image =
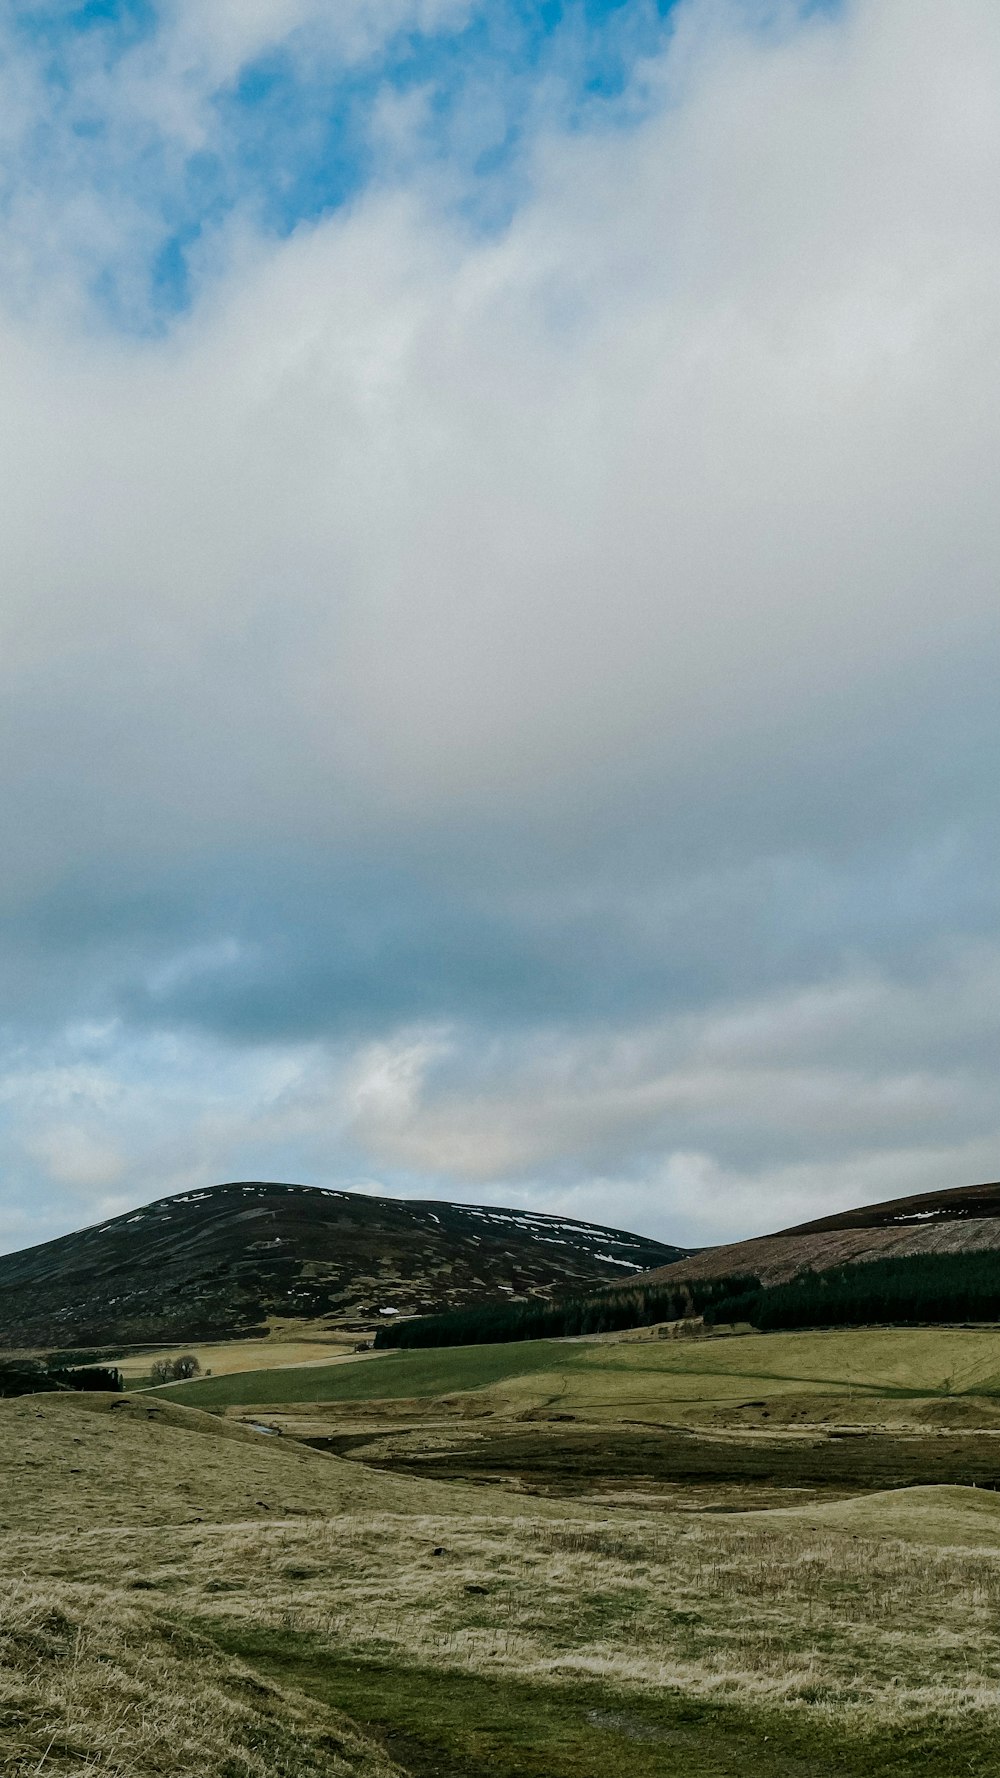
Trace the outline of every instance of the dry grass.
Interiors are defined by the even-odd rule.
[[[234,1423],[175,1405],[164,1398],[45,1395],[0,1402],[0,1530],[53,1531],[106,1527],[153,1526],[339,1514],[353,1510],[431,1509],[456,1497],[446,1484],[418,1482],[361,1469],[278,1437],[269,1438]]]
[[[997,1711],[1000,1662],[1000,1549],[936,1547],[831,1524],[710,1517],[608,1525],[450,1522],[324,1526],[318,1538],[304,1538],[296,1527],[243,1543],[242,1561],[253,1567],[254,1587],[239,1589],[241,1550],[203,1545],[200,1557],[237,1589],[207,1602],[188,1589],[188,1607],[316,1633],[357,1652],[410,1661],[416,1647],[423,1663],[536,1678],[593,1676],[638,1690],[679,1686],[689,1693],[874,1713],[887,1721],[916,1712]],[[998,1538],[995,1517],[985,1535]]]
[[[291,1697],[218,1654],[204,1639],[166,1624],[119,1592],[96,1586],[7,1582],[0,1593],[0,1766],[11,1775],[95,1772],[116,1778],[284,1778],[389,1778],[397,1769],[346,1722],[321,1706]]]
[[[148,1395],[127,1399],[48,1396],[0,1403],[1,1754],[13,1774],[93,1770],[130,1778],[286,1778],[388,1770],[364,1740],[314,1707],[266,1687],[213,1651],[207,1640],[227,1626],[235,1642],[258,1631],[294,1637],[335,1658],[561,1687],[584,1680],[651,1698],[675,1690],[689,1697],[868,1734],[906,1724],[1000,1736],[1000,1497],[964,1489],[932,1488],[761,1513],[723,1514],[531,1500],[487,1489],[383,1475]],[[882,1348],[884,1388],[906,1357],[894,1345]],[[982,1377],[996,1350],[959,1348]],[[936,1355],[915,1349],[909,1366],[919,1373]],[[602,1400],[609,1378],[586,1365]]]
[[[127,1352],[103,1361],[117,1366],[128,1381],[138,1381],[148,1377],[154,1357],[176,1358],[183,1353],[192,1353],[198,1358],[202,1371],[218,1376],[311,1363],[328,1363],[333,1359],[351,1354],[358,1335],[333,1331],[304,1336],[300,1328],[289,1333],[277,1328],[269,1338],[210,1343],[189,1342],[171,1347],[158,1347],[155,1351]]]
[[[957,1489],[930,1489],[809,1511],[721,1516],[625,1516],[601,1524],[563,1514],[558,1519],[356,1514],[326,1521],[186,1529],[171,1535],[133,1532],[116,1543],[123,1588],[148,1593],[182,1620],[303,1633],[344,1656],[557,1683],[590,1677],[621,1688],[652,1693],[677,1686],[694,1697],[830,1713],[871,1725],[927,1718],[957,1723],[975,1715],[1000,1729],[1000,1505],[995,1498]],[[62,1582],[99,1573],[106,1555],[96,1537],[84,1543],[47,1539],[21,1549],[32,1568]]]

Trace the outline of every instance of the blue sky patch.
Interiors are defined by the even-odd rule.
[[[530,187],[530,151],[537,136],[554,129],[622,127],[637,120],[628,96],[634,69],[664,45],[672,0],[550,0],[543,5],[504,0],[479,5],[449,30],[400,29],[359,59],[340,55],[320,10],[297,29],[258,52],[216,86],[181,61],[181,98],[193,115],[195,143],[171,128],[172,106],[157,103],[158,51],[166,68],[178,15],[147,0],[89,0],[81,6],[19,7],[7,27],[8,45],[32,66],[39,89],[53,101],[20,144],[21,165],[11,170],[32,182],[50,207],[99,202],[112,225],[81,244],[81,280],[110,326],[139,333],[159,330],[196,297],[191,250],[238,211],[278,238],[354,200],[374,181],[392,181],[399,171],[446,169],[456,209],[476,229],[503,226]],[[377,120],[387,100],[417,99],[407,143],[387,142]]]

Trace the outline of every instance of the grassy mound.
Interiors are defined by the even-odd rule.
[[[333,1710],[260,1680],[200,1636],[166,1625],[123,1596],[105,1588],[49,1582],[6,1585],[0,1596],[0,1761],[10,1778],[95,1770],[109,1778],[259,1778],[391,1778],[394,1765]]]
[[[36,1396],[0,1403],[0,1531],[86,1531],[101,1527],[167,1526],[334,1514],[380,1506],[385,1511],[436,1500],[438,1487],[370,1473],[281,1437],[267,1437],[190,1410],[110,1397],[102,1412],[91,1407],[92,1397]]]

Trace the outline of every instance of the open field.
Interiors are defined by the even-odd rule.
[[[946,1329],[764,1336],[695,1342],[589,1342],[393,1354],[349,1364],[226,1377],[128,1397],[30,1397],[0,1404],[0,1601],[11,1625],[0,1745],[16,1778],[92,1768],[122,1778],[357,1773],[359,1778],[602,1778],[623,1764],[638,1778],[938,1778],[996,1778],[1000,1737],[1000,1493],[946,1485],[874,1490],[887,1464],[992,1466],[1000,1427],[1000,1336],[990,1331]],[[253,1406],[235,1401],[265,1377],[299,1393],[262,1410],[286,1437],[252,1431]],[[684,1468],[711,1447],[743,1473],[692,1478]],[[677,1473],[657,1487],[650,1450],[683,1452]],[[351,1463],[286,1435],[289,1430],[350,1445]],[[769,1403],[785,1410],[776,1432],[761,1419]],[[188,1404],[214,1396],[212,1415]]]
[[[379,1353],[355,1365],[334,1364],[275,1374],[272,1369],[208,1378],[169,1386],[171,1399],[210,1410],[291,1402],[356,1401],[418,1397],[433,1398],[449,1392],[483,1388],[561,1365],[574,1366],[576,1354],[587,1349],[570,1342],[529,1342],[513,1345]]]
[[[531,1495],[591,1500],[602,1505],[670,1504],[681,1490],[689,1504],[737,1509],[772,1505],[791,1488],[816,1497],[929,1483],[1000,1488],[1000,1335],[994,1329],[857,1330],[685,1340],[580,1340],[395,1352],[366,1359],[363,1366],[251,1375],[186,1384],[170,1391],[171,1399],[203,1403],[233,1419],[262,1416],[269,1426],[337,1455],[424,1479],[492,1481]]]
[[[734,1778],[743,1770],[781,1778],[904,1778],[911,1774],[993,1773],[1000,1720],[1000,1499],[947,1487],[757,1514],[619,1511],[611,1518],[556,1501],[523,1503],[499,1491],[413,1484],[263,1438],[170,1415],[139,1419],[62,1404],[43,1424],[50,1464],[74,1454],[80,1423],[94,1427],[86,1536],[69,1512],[44,1529],[23,1485],[16,1487],[0,1560],[10,1610],[34,1600],[38,1644],[10,1645],[24,1681],[7,1705],[13,1773],[37,1770],[41,1720],[56,1737],[48,1770],[76,1770],[66,1749],[104,1749],[97,1769],[126,1773],[245,1772],[376,1771],[388,1755],[413,1776],[493,1774],[498,1778],[596,1778],[624,1760],[642,1778]],[[198,1481],[203,1503],[220,1483],[217,1453],[231,1453],[237,1473],[252,1459],[262,1499],[282,1502],[290,1457],[314,1484],[312,1513],[246,1516],[222,1488],[217,1517],[194,1523],[178,1480]],[[146,1523],[121,1495],[140,1431],[145,1461],[157,1445],[164,1483],[159,1522]],[[267,1717],[268,1764],[254,1765],[238,1741],[258,1733],[238,1705]],[[235,1741],[230,1764],[212,1764],[210,1737]],[[302,1765],[280,1764],[294,1734],[303,1737]],[[175,1699],[184,1678],[177,1660],[193,1662],[189,1700]],[[155,1707],[142,1704],[143,1666],[158,1692]],[[331,1763],[307,1764],[327,1735]],[[107,1464],[103,1504],[97,1472],[102,1438]]]
[[[436,1397],[446,1394],[490,1391],[490,1401],[520,1413],[547,1407],[593,1420],[703,1421],[718,1413],[726,1420],[747,1401],[779,1402],[783,1398],[836,1397],[839,1413],[850,1419],[874,1403],[905,1411],[914,1401],[970,1397],[1000,1398],[1000,1328],[875,1328],[706,1338],[702,1340],[567,1340],[385,1352],[359,1366],[319,1366],[290,1375],[261,1371],[195,1381],[172,1387],[170,1398],[211,1409],[293,1402],[349,1402]]]
[[[103,1361],[121,1370],[127,1382],[134,1383],[148,1379],[152,1362],[158,1357],[173,1358],[189,1353],[197,1357],[203,1373],[210,1371],[213,1377],[301,1364],[330,1362],[353,1352],[356,1336],[336,1332],[308,1335],[296,1330],[287,1335],[277,1331],[265,1338],[206,1343],[197,1341],[111,1355]]]

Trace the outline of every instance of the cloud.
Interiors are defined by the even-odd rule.
[[[659,1229],[683,1227],[694,1241],[717,1239],[719,1228],[748,1232],[760,1227],[762,1205],[773,1223],[805,1219],[821,1202],[837,1208],[962,1177],[964,1167],[989,1173],[999,1134],[990,1046],[1000,957],[995,949],[950,959],[917,983],[848,975],[819,987],[772,992],[760,998],[604,1032],[556,1032],[489,1043],[465,1031],[424,1037],[409,1032],[360,1052],[348,1133],[375,1164],[406,1174],[469,1181],[496,1194],[549,1181],[560,1207],[592,1205],[606,1221],[616,1201],[642,1205]]]
[[[165,1193],[240,1177],[285,1177],[358,1189],[532,1205],[698,1245],[801,1221],[816,1213],[991,1174],[999,1138],[991,1025],[1000,961],[995,948],[951,959],[921,981],[905,984],[867,975],[609,1031],[411,1027],[367,1043],[320,1041],[243,1045],[191,1033],[139,1033],[127,1027],[82,1027],[9,1066],[1,1102],[10,1203],[57,1228]]]
[[[4,297],[9,305],[36,316],[41,304],[58,318],[75,313],[136,335],[158,334],[194,303],[208,276],[232,271],[232,240],[261,236],[279,239],[378,188],[419,175],[434,178],[438,203],[490,227],[503,222],[525,190],[531,143],[543,132],[578,127],[601,113],[609,126],[631,113],[631,71],[669,32],[670,1],[552,10],[461,0],[345,0],[334,7],[309,0],[131,0],[118,7],[17,6],[0,20],[0,215],[5,247]]]
[[[34,1144],[28,1146],[27,1154],[41,1165],[46,1175],[54,1184],[82,1191],[91,1197],[96,1187],[104,1189],[122,1177],[125,1171],[125,1158],[85,1127],[70,1124],[48,1126]]]
[[[427,144],[425,104],[396,107],[391,159],[340,208],[309,210],[291,230],[262,223],[251,164],[221,115],[219,94],[277,44],[288,79],[332,13],[276,3],[178,7],[120,49],[73,43],[73,116],[85,98],[107,134],[70,161],[56,96],[22,54],[7,71],[5,239],[12,268],[0,309],[2,642],[0,959],[17,1179],[136,1195],[242,1170],[356,1179],[401,1190],[567,1195],[627,1224],[762,1228],[892,1182],[961,1183],[990,1153],[998,842],[993,779],[1000,539],[991,476],[998,422],[1000,20],[987,0],[964,0],[941,20],[898,0],[778,15],[688,0],[631,69],[612,110],[574,118],[540,78],[508,218],[484,228],[468,160]],[[199,152],[223,165],[187,260],[188,292],[153,331],[134,328],[152,245]],[[390,32],[461,33],[465,7],[340,8],[322,55],[340,71],[381,55]],[[79,1065],[80,1025],[109,1031],[88,1109],[65,1111],[55,1083]],[[93,308],[99,266],[139,294],[121,328]],[[41,182],[27,177],[27,119],[52,122]],[[142,140],[154,171],[125,181],[126,149]],[[31,1110],[26,1079],[50,1083]]]

